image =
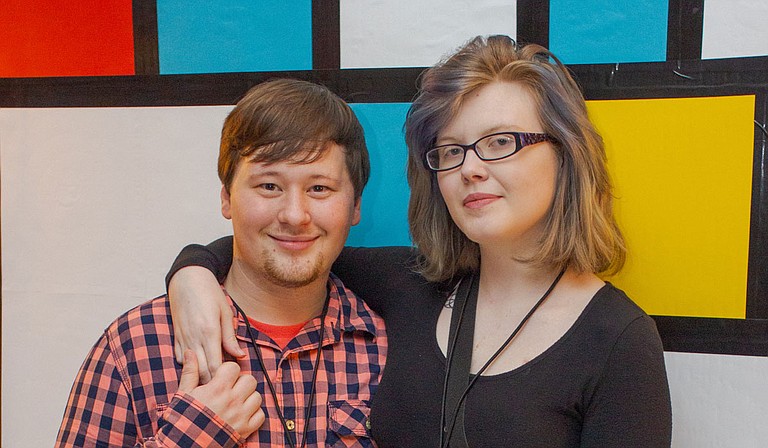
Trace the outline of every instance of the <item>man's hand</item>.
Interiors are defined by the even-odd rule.
[[[184,364],[179,384],[179,391],[187,393],[205,405],[237,431],[245,439],[263,424],[265,419],[264,413],[261,409],[262,397],[256,390],[257,382],[253,376],[244,374],[240,375],[240,366],[233,362],[224,362],[216,371],[211,381],[204,385],[199,385],[198,360],[193,350],[187,350],[184,354]]]

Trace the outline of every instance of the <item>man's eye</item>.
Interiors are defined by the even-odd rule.
[[[261,184],[260,187],[266,190],[271,191],[276,191],[278,188],[276,184],[270,183],[263,183],[265,184]]]
[[[327,192],[329,190],[328,187],[321,185],[316,185],[311,187],[312,192],[319,193]]]

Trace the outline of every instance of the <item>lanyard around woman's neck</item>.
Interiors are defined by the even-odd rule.
[[[441,421],[440,448],[469,448],[464,428],[464,399],[477,380],[508,346],[535,312],[547,298],[565,273],[565,267],[557,276],[543,295],[533,306],[506,340],[473,377],[470,374],[477,300],[479,291],[479,280],[474,273],[463,279],[456,294],[451,320],[448,342],[445,379],[442,398]]]

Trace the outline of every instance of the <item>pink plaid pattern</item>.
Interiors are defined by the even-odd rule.
[[[129,311],[110,325],[88,355],[77,376],[70,395],[57,439],[56,447],[229,447],[244,446],[253,447],[286,446],[284,430],[277,417],[272,397],[265,388],[265,381],[243,321],[239,319],[237,336],[249,356],[238,361],[243,371],[254,375],[264,400],[265,424],[245,440],[209,409],[186,394],[177,392],[181,369],[173,357],[173,332],[167,298],[163,295]],[[307,435],[307,446],[355,447],[373,447],[368,420],[370,401],[378,385],[387,352],[387,341],[383,321],[333,275],[329,278],[330,300],[313,408]],[[304,328],[282,351],[268,336],[253,330],[269,375],[275,386],[285,418],[293,422],[290,436],[300,445],[306,418],[304,414],[318,342],[320,319],[316,318],[306,324]]]

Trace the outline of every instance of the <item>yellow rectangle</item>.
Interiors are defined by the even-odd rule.
[[[615,187],[617,217],[627,240],[629,252],[628,261],[623,271],[611,280],[650,314],[679,316],[745,318],[754,139],[754,95],[741,96],[629,100],[588,101],[589,115],[605,139],[609,168]]]

